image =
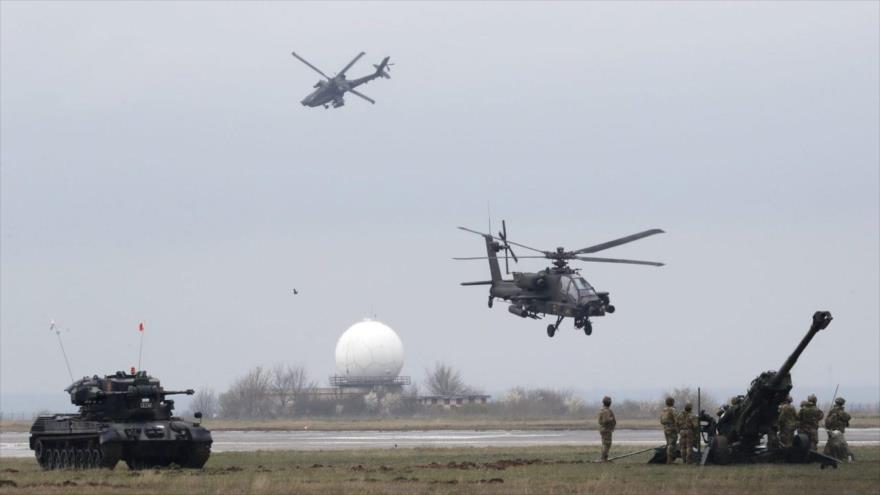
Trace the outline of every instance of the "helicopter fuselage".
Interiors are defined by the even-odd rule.
[[[486,242],[487,257],[459,257],[454,260],[467,260],[486,259],[489,263],[491,279],[487,281],[465,282],[460,285],[490,285],[488,305],[491,309],[495,298],[510,301],[509,312],[520,317],[540,318],[543,314],[557,316],[556,323],[547,326],[548,337],[553,337],[565,317],[573,317],[575,328],[582,329],[586,335],[591,335],[593,326],[589,318],[615,312],[615,307],[610,304],[609,292],[597,292],[578,272],[567,264],[571,260],[656,266],[664,266],[661,262],[589,256],[583,256],[665,232],[660,229],[651,229],[573,251],[558,246],[555,251],[546,251],[508,240],[506,222],[502,221],[502,229],[497,236],[462,227],[458,229],[482,236]],[[513,280],[502,279],[498,255],[499,251],[504,251],[505,271],[509,270],[508,255],[515,263],[520,258],[540,258],[552,260],[552,266],[538,272],[529,273],[513,272]],[[540,254],[517,257],[511,246],[516,246]]]
[[[540,314],[548,314],[578,319],[605,315],[610,304],[608,293],[599,293],[583,278],[575,270],[560,271],[549,269],[534,273],[513,272],[513,280],[502,280],[492,284],[489,296],[512,302],[510,312],[519,316],[536,317]]]
[[[345,91],[339,88],[345,86],[346,81],[343,76],[342,81],[337,81],[337,77],[329,81],[320,81],[313,86],[317,89],[305,97],[301,102],[302,106],[313,107],[323,106],[332,103],[341,102]]]

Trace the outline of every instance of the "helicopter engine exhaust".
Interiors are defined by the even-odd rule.
[[[510,305],[508,309],[510,313],[519,316],[523,318],[527,317],[528,315],[527,311],[525,309],[515,305]]]

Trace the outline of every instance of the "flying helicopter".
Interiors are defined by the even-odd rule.
[[[652,229],[574,251],[568,251],[558,246],[555,251],[545,251],[508,240],[506,222],[502,221],[502,230],[495,236],[464,227],[457,228],[482,236],[485,240],[487,257],[458,257],[454,260],[488,260],[491,280],[460,283],[464,286],[490,285],[488,305],[492,309],[495,297],[510,302],[509,312],[520,317],[537,319],[544,315],[556,315],[556,322],[547,326],[547,335],[553,338],[565,316],[573,318],[576,329],[582,329],[586,335],[592,335],[592,325],[590,318],[616,312],[608,292],[597,292],[579,273],[579,269],[573,269],[567,263],[572,260],[580,261],[660,266],[665,264],[658,262],[609,258],[587,257],[581,255],[597,252],[665,232],[660,229]],[[510,275],[508,256],[516,262],[522,258],[552,259],[552,266],[535,273],[513,272],[513,279],[502,279],[498,254],[504,250],[505,272]],[[516,246],[541,255],[516,256],[511,246]]]
[[[310,107],[323,106],[326,110],[331,104],[334,109],[345,105],[343,95],[348,92],[375,104],[375,100],[354,89],[359,86],[380,77],[390,79],[390,57],[385,57],[379,65],[374,64],[375,72],[363,77],[350,80],[346,79],[345,74],[366,52],[361,52],[338,73],[332,79],[316,67],[294,52],[291,52],[293,56],[318,73],[326,79],[318,81],[313,87],[317,88],[301,101],[302,105]]]

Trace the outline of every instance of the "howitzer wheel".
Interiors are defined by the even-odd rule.
[[[718,435],[714,437],[710,450],[711,459],[714,464],[725,465],[730,462],[730,454],[728,440],[724,435]]]

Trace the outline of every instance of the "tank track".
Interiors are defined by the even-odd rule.
[[[49,440],[36,440],[34,447],[35,459],[43,470],[59,470],[114,469],[120,461],[124,461],[130,470],[136,470],[170,466],[176,464],[184,468],[201,469],[210,457],[211,450],[209,444],[193,444],[184,448],[174,457],[153,456],[149,457],[124,457],[123,447],[119,444],[110,444],[98,445],[97,438],[71,440],[67,439]]]

